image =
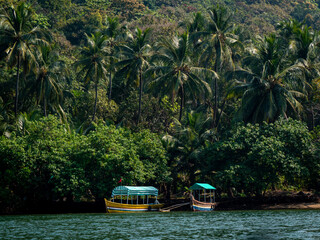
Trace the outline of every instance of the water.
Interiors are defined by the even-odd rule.
[[[210,213],[176,212],[168,213],[146,213],[124,214],[77,214],[43,215],[0,216],[0,239],[244,239],[257,240],[265,239],[269,240],[276,239],[320,239],[320,210],[312,210],[296,211],[292,210],[284,211],[278,211],[217,211]]]

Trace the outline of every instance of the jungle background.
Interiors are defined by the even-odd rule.
[[[41,202],[92,202],[109,196],[121,177],[124,185],[152,185],[158,187],[163,198],[182,197],[194,182],[207,182],[217,187],[217,198],[262,197],[273,191],[309,191],[316,194],[320,191],[320,11],[320,1],[292,0],[222,0],[218,1],[146,0],[40,0],[26,1],[0,0],[0,211],[4,213],[18,212]]]

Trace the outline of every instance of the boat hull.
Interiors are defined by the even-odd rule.
[[[213,211],[215,207],[215,203],[208,203],[202,202],[195,200],[193,196],[192,195],[191,202],[191,207],[193,211],[197,211],[206,212]]]
[[[104,199],[105,201],[107,213],[125,213],[144,212],[159,211],[160,208],[164,206],[164,204],[126,204],[114,202]]]

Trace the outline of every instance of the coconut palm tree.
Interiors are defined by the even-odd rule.
[[[57,48],[53,45],[54,46],[42,46],[38,48],[35,55],[37,60],[37,67],[34,71],[34,75],[30,75],[30,79],[34,79],[30,85],[29,90],[36,93],[36,105],[42,105],[43,111],[44,116],[47,116],[47,111],[48,105],[54,108],[61,108],[60,105],[63,93],[61,84],[62,78],[66,76],[66,73],[64,63],[59,58],[59,53]]]
[[[290,19],[279,22],[276,26],[276,28],[279,32],[279,36],[281,40],[281,44],[284,44],[288,49],[289,50],[293,40],[294,33],[297,32],[297,29],[301,28],[303,24],[297,20],[293,19]]]
[[[117,63],[119,59],[119,55],[118,46],[122,45],[127,41],[131,41],[132,39],[132,35],[131,33],[126,26],[121,26],[117,17],[111,18],[113,17],[107,17],[105,22],[107,27],[103,30],[103,34],[107,36],[107,45],[109,49],[109,53],[106,57],[108,61],[109,83],[109,88],[108,99],[111,100],[112,96],[113,82],[113,78],[115,74],[116,70],[116,63]]]
[[[135,81],[137,86],[139,87],[139,107],[138,111],[137,124],[140,122],[142,101],[143,89],[144,82],[143,77],[144,71],[148,68],[149,64],[149,59],[152,55],[152,49],[148,42],[148,38],[150,33],[150,28],[143,31],[137,27],[135,37],[127,44],[121,44],[118,48],[123,59],[116,64],[119,68],[118,75],[125,76],[126,80],[130,80],[131,82]]]
[[[284,57],[285,51],[282,47],[278,39],[273,33],[258,42],[256,47],[252,49],[250,56],[244,59],[244,64],[248,69],[237,69],[235,73],[238,79],[242,79],[238,86],[235,87],[233,93],[237,92],[242,94],[242,103],[238,113],[238,117],[245,122],[258,123],[265,121],[269,122],[273,122],[280,116],[287,117],[288,108],[298,113],[302,110],[302,106],[295,97],[304,97],[303,93],[292,90],[290,84],[295,81],[305,81],[304,68],[300,65],[286,65],[286,61]]]
[[[168,94],[173,101],[178,95],[180,98],[180,108],[179,121],[181,121],[183,110],[183,108],[186,96],[191,96],[195,99],[199,99],[199,95],[211,94],[211,90],[209,84],[203,80],[201,74],[210,73],[214,78],[218,78],[217,74],[213,71],[196,66],[192,58],[192,43],[190,40],[189,33],[187,32],[179,36],[175,36],[171,40],[163,39],[159,45],[159,49],[155,58],[157,65],[149,69],[156,75],[155,79],[151,81],[150,86],[152,88],[159,94],[165,95]]]
[[[179,26],[182,26],[186,28],[186,29],[189,33],[191,35],[194,33],[201,31],[203,31],[205,26],[205,19],[204,15],[200,12],[196,12],[198,13],[193,14],[193,18],[190,20],[184,21],[179,24]]]
[[[84,74],[84,80],[85,84],[92,82],[94,83],[95,95],[95,100],[92,121],[94,121],[96,113],[98,97],[98,87],[100,80],[107,80],[107,63],[105,57],[109,52],[109,49],[107,45],[107,37],[100,32],[96,32],[90,36],[86,35],[87,45],[82,48],[80,60],[75,63],[76,67],[80,66],[81,68],[78,74]]]
[[[231,20],[233,16],[225,7],[218,5],[209,9],[208,12],[210,17],[205,30],[197,32],[191,36],[194,39],[201,39],[199,46],[201,50],[201,60],[206,68],[210,68],[211,65],[213,65],[213,70],[221,75],[229,71],[234,71],[233,52],[233,48],[236,46],[241,46],[237,36],[232,32],[233,25]],[[217,127],[217,121],[216,121],[218,113],[219,97],[219,88],[217,78],[215,78],[213,87],[214,91],[213,123],[213,127]]]
[[[305,112],[304,117],[305,117],[309,127],[313,129],[315,125],[315,117],[317,114],[317,108],[313,99],[315,95],[316,84],[317,79],[319,79],[320,75],[320,60],[319,56],[320,50],[320,38],[319,33],[315,31],[310,27],[306,25],[300,24],[299,27],[294,28],[289,38],[291,40],[290,49],[289,53],[291,57],[290,60],[296,65],[300,65],[304,69],[306,78],[301,81],[296,81],[292,83],[292,88],[303,92],[308,96],[302,103],[304,107]]]
[[[173,134],[163,136],[162,141],[164,146],[168,153],[169,158],[168,165],[173,177],[173,186],[176,186],[178,175],[185,175],[186,182],[182,183],[188,185],[195,181],[196,175],[200,173],[201,158],[201,154],[204,148],[211,142],[217,138],[212,130],[208,130],[211,124],[209,119],[204,113],[200,112],[191,111],[185,114],[181,122],[177,121],[177,118],[173,123]]]
[[[33,14],[31,6],[30,6],[24,2],[22,2],[16,6],[11,6],[5,9],[2,9],[0,16],[0,49],[5,49],[6,59],[8,65],[12,67],[17,66],[16,81],[15,112],[16,117],[18,112],[19,90],[19,85],[20,71],[23,64],[25,76],[28,65],[28,62],[33,60],[34,62],[33,46],[38,45],[45,44],[49,43],[45,40],[49,36],[42,30],[38,26],[34,27],[32,23],[32,18]]]
[[[192,38],[203,38],[201,46],[202,50],[202,60],[207,64],[214,63],[214,70],[217,72],[225,72],[234,69],[232,55],[232,45],[239,44],[238,37],[232,33],[233,25],[231,21],[233,15],[225,7],[218,5],[209,9],[208,12],[210,17],[205,30],[197,32]]]
[[[115,64],[117,60],[116,55],[115,49],[120,43],[122,39],[123,35],[121,34],[122,30],[119,21],[119,20],[116,16],[115,18],[107,17],[106,20],[106,28],[103,33],[108,37],[107,40],[107,44],[110,50],[110,52],[106,57],[108,58],[109,68],[108,67],[109,75],[109,88],[108,99],[111,100],[112,94],[112,77],[115,71]]]

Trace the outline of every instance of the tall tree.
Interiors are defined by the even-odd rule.
[[[158,65],[149,70],[157,74],[156,78],[151,83],[151,87],[155,89],[159,93],[164,95],[167,94],[174,100],[178,95],[180,98],[180,108],[179,121],[181,121],[185,99],[186,96],[191,96],[195,99],[199,99],[199,95],[211,93],[210,85],[202,79],[205,73],[209,72],[216,78],[218,78],[217,74],[213,71],[196,66],[192,59],[192,43],[190,40],[189,33],[187,32],[180,36],[176,36],[169,40],[164,38],[160,44],[160,48],[155,59],[158,61]]]
[[[235,92],[239,91],[242,95],[242,104],[239,113],[240,119],[246,122],[259,123],[264,121],[271,122],[275,121],[280,116],[287,117],[288,108],[299,113],[302,109],[301,105],[295,97],[302,97],[305,95],[298,91],[293,91],[289,83],[286,79],[290,79],[291,83],[295,81],[304,81],[305,79],[304,69],[299,65],[287,65],[286,59],[284,57],[285,51],[277,38],[273,33],[258,42],[256,47],[250,51],[251,55],[244,59],[244,65],[248,67],[248,69],[238,69],[235,73],[238,79],[244,80],[239,85],[235,87]]]
[[[26,70],[27,61],[33,59],[34,61],[34,56],[32,46],[42,44],[48,44],[44,37],[44,31],[39,28],[38,26],[34,27],[32,23],[33,12],[31,6],[30,6],[24,2],[22,2],[16,6],[11,6],[7,8],[2,10],[0,17],[0,49],[5,49],[6,57],[9,66],[17,66],[16,79],[16,85],[15,108],[15,116],[17,116],[18,110],[20,72],[21,68],[23,62]]]
[[[119,33],[120,27],[119,21],[117,17],[114,18],[108,17],[107,16],[106,21],[107,27],[105,31],[105,33],[108,37],[108,44],[110,48],[110,53],[108,57],[109,59],[109,91],[108,96],[109,100],[111,100],[112,94],[112,74],[114,73],[115,67],[115,60],[116,62],[115,55],[115,47],[116,47],[118,43],[116,38]]]
[[[290,51],[288,51],[288,55],[291,62],[292,62],[296,65],[300,65],[304,70],[306,76],[304,80],[295,82],[292,88],[303,92],[308,96],[302,103],[304,107],[305,112],[304,116],[310,128],[313,129],[315,125],[316,118],[315,116],[320,112],[317,109],[317,104],[314,98],[318,87],[316,83],[318,78],[320,77],[320,67],[319,60],[320,62],[319,54],[320,38],[319,33],[315,31],[310,27],[301,23],[299,25],[293,28],[290,35],[288,35],[288,39],[290,39]]]
[[[109,49],[109,54],[106,56],[108,61],[109,81],[109,88],[108,99],[111,100],[112,96],[113,81],[113,77],[115,73],[116,69],[116,64],[118,60],[117,51],[118,46],[122,44],[127,40],[131,39],[132,35],[131,34],[126,27],[120,25],[119,20],[117,17],[112,18],[107,16],[106,21],[106,27],[103,32],[107,37],[107,45]]]
[[[202,38],[200,46],[202,50],[201,59],[207,69],[213,64],[213,70],[221,75],[226,72],[234,70],[234,66],[233,57],[232,47],[236,45],[241,45],[239,41],[237,36],[232,33],[233,25],[231,20],[233,16],[225,7],[219,5],[211,7],[208,12],[210,17],[205,30],[195,33],[192,37],[197,39]],[[213,86],[214,92],[213,122],[213,127],[218,126],[216,121],[218,112],[219,98],[219,87],[217,79],[215,77]]]
[[[181,22],[179,25],[185,27],[191,36],[194,33],[201,31],[203,31],[205,26],[205,19],[204,15],[200,12],[198,12],[194,14],[192,19],[188,21]]]
[[[37,63],[38,67],[35,69],[34,74],[29,77],[35,80],[34,81],[30,80],[34,84],[30,84],[30,91],[36,92],[36,105],[42,105],[44,116],[47,116],[48,105],[54,108],[61,108],[60,104],[63,93],[61,82],[62,78],[66,76],[64,62],[59,59],[59,52],[55,46],[42,46],[37,49],[36,54]]]
[[[143,90],[144,84],[143,77],[144,71],[148,68],[149,64],[149,59],[152,55],[152,49],[148,42],[148,37],[150,33],[150,28],[143,31],[137,27],[135,37],[127,44],[122,44],[118,47],[121,52],[120,52],[123,57],[121,61],[116,64],[120,68],[118,72],[119,75],[125,75],[127,80],[136,81],[136,84],[139,88],[139,107],[138,112],[137,123],[140,123],[142,100]]]
[[[96,32],[90,36],[86,35],[87,41],[87,45],[82,48],[81,55],[80,59],[74,64],[81,67],[79,74],[84,74],[84,81],[86,85],[90,82],[94,82],[95,96],[95,100],[92,121],[94,121],[96,113],[98,97],[98,86],[100,81],[107,79],[107,65],[105,57],[109,52],[109,49],[107,45],[107,37],[100,32]]]

